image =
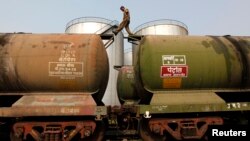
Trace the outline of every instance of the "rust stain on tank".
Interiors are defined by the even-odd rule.
[[[81,95],[74,93],[67,93],[70,95],[58,95],[51,93],[51,95],[34,95],[24,96],[17,101],[13,106],[21,107],[30,106],[66,106],[82,106],[91,105],[96,106],[96,104],[94,100],[91,95],[86,93],[82,93]]]
[[[71,42],[63,41],[48,41],[48,43],[57,44],[73,44]]]
[[[78,46],[79,48],[84,47],[86,47],[86,44],[82,43],[84,44],[82,44]]]
[[[7,39],[9,35],[10,34],[2,34],[4,35],[0,35],[0,45],[3,46],[8,43],[8,39]]]
[[[71,35],[31,34],[13,34],[8,37],[8,41],[0,51],[3,57],[0,60],[0,70],[2,77],[2,81],[0,78],[0,92],[10,91],[13,92],[49,92],[47,91],[55,92],[54,94],[58,94],[57,92],[85,92],[91,95],[101,89],[99,94],[101,98],[104,93],[103,89],[106,87],[108,79],[108,61],[107,54],[101,39],[98,35],[77,35],[71,36]],[[45,97],[44,101],[51,100],[46,98]],[[0,34],[2,39],[4,34]],[[8,51],[8,55],[3,54]],[[28,65],[30,69],[26,69]],[[14,65],[11,65],[12,61]],[[81,46],[81,48],[77,47]]]

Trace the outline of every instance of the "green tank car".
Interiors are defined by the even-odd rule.
[[[130,83],[123,83],[120,78],[117,84],[122,83],[124,87],[117,90],[124,90],[127,88],[133,89],[133,96],[139,96],[139,104],[137,104],[138,114],[144,117],[140,122],[140,135],[143,140],[164,140],[167,138],[173,138],[177,140],[190,139],[203,139],[207,137],[206,132],[209,126],[231,124],[242,124],[247,125],[249,116],[250,104],[249,94],[250,92],[250,37],[222,36],[196,36],[164,35],[147,35],[141,37],[140,41],[137,40],[138,45],[134,46],[133,58],[134,76]],[[132,99],[129,93],[129,97],[122,96],[125,99]],[[126,71],[123,75],[126,76]],[[134,39],[139,38],[135,36]]]

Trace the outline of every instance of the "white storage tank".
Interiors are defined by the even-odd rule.
[[[133,56],[132,51],[132,47],[129,47],[125,49],[124,52],[124,65],[132,65],[132,54]]]
[[[124,57],[123,44],[124,46],[123,40],[123,36],[124,36],[122,32],[119,32],[114,38],[114,42],[106,49],[107,51],[108,56],[109,60],[109,78],[107,87],[102,101],[105,105],[109,105],[113,106],[116,105],[120,105],[120,103],[117,96],[116,84],[118,73],[118,71],[114,69],[114,66],[122,66],[124,61]],[[65,32],[68,33],[76,33],[80,34],[88,33],[103,34],[101,33],[109,34],[113,34],[112,31],[114,25],[118,25],[118,22],[98,17],[80,17],[82,18],[77,18],[71,21],[66,25],[66,29]],[[108,40],[103,40],[104,44]]]
[[[148,22],[138,26],[138,28],[137,26],[133,32],[136,35],[188,35],[188,27],[183,23],[179,21],[170,19],[160,19],[162,20],[157,20]],[[132,64],[134,64],[136,60],[136,56],[138,56],[134,53],[137,52],[138,47],[136,45],[132,45],[132,49],[133,55],[132,60]],[[129,60],[129,58],[125,58],[125,60]]]
[[[157,20],[148,22],[138,26],[138,27],[135,28],[134,33],[137,35],[188,35],[188,28],[185,24],[181,22],[176,20],[167,19],[163,19],[161,20]]]

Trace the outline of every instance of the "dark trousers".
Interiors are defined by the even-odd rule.
[[[125,27],[126,30],[129,35],[130,35],[134,34],[130,31],[129,25],[130,23],[130,20],[123,20],[118,27],[116,31],[118,33],[119,32]]]

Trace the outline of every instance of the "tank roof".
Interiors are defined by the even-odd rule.
[[[73,25],[80,23],[90,22],[103,23],[107,24],[108,25],[112,25],[110,26],[114,25],[118,25],[118,21],[114,20],[113,21],[111,20],[99,17],[81,17],[74,19],[67,23],[66,26],[66,30]]]
[[[136,32],[142,29],[153,26],[158,25],[174,25],[179,26],[185,28],[188,32],[188,28],[187,25],[186,25],[183,23],[179,21],[170,19],[159,19],[161,20],[156,20],[148,22],[145,23],[138,26],[134,29],[134,32]]]

